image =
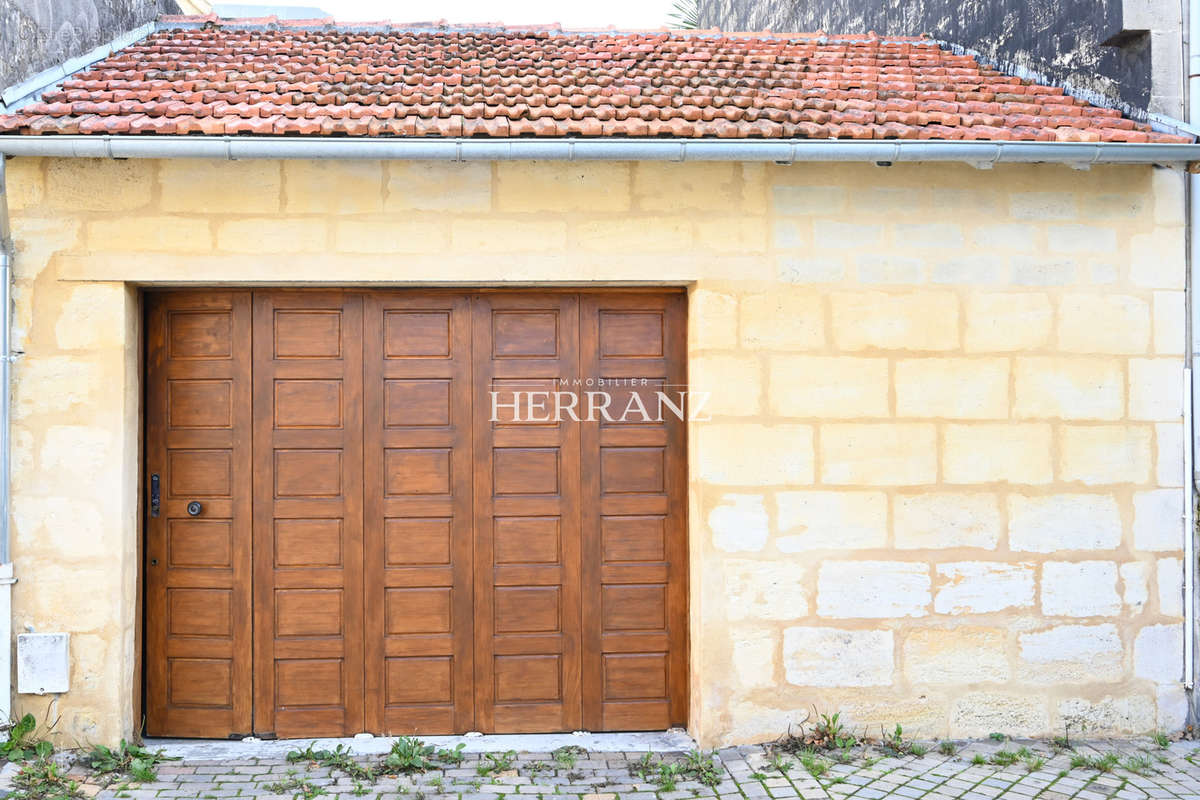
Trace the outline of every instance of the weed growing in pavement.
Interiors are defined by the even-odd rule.
[[[443,778],[440,776],[434,776],[428,780],[427,785],[432,788],[440,792],[443,786]]]
[[[10,797],[16,800],[74,800],[82,797],[78,783],[65,774],[65,770],[52,759],[52,754],[46,753],[24,763],[12,779],[13,790]]]
[[[971,760],[971,764],[976,766],[985,765],[987,761],[986,757],[980,753],[975,753]]]
[[[1117,754],[1113,753],[1109,753],[1102,756],[1087,756],[1080,754],[1073,755],[1070,764],[1071,768],[1082,768],[1093,769],[1103,773],[1111,772],[1119,763],[1119,758]]]
[[[6,739],[0,743],[0,756],[10,761],[23,761],[30,758],[43,757],[43,752],[53,752],[53,745],[47,740],[38,738],[34,735],[37,725],[35,717],[31,713],[27,713],[18,720],[14,722],[9,726]]]
[[[750,774],[750,776],[753,780],[763,781],[767,780],[769,776],[765,773],[759,771],[756,771]]]
[[[588,755],[587,750],[579,746],[573,745],[567,745],[557,748],[551,752],[551,756],[561,769],[573,769],[580,758],[584,758]]]
[[[1161,731],[1156,731],[1151,734],[1151,737],[1157,747],[1161,749],[1165,749],[1169,747],[1171,741],[1168,735]]]
[[[536,775],[546,772],[552,772],[555,767],[548,762],[542,761],[537,761],[529,764],[527,769],[531,774]]]
[[[305,762],[314,763],[332,770],[339,770],[352,779],[362,781],[374,782],[378,776],[378,769],[374,767],[367,767],[354,760],[352,752],[348,746],[339,744],[333,750],[317,749],[311,744],[303,750],[290,751],[286,756],[286,760],[290,763]]]
[[[723,769],[716,757],[716,750],[706,753],[701,750],[693,750],[684,755],[682,763],[682,771],[688,778],[696,781],[707,787],[713,787],[720,783]]]
[[[787,758],[780,754],[776,753],[771,755],[770,760],[772,767],[776,769],[780,774],[786,776],[794,764]]]
[[[828,772],[830,766],[828,761],[821,757],[814,751],[809,751],[798,754],[801,763],[812,777],[819,780],[822,776]]]
[[[501,753],[484,753],[484,759],[477,768],[477,774],[481,776],[488,776],[497,774],[511,769],[517,755],[516,751],[509,750]]]
[[[138,782],[151,782],[157,779],[157,767],[161,762],[178,760],[178,758],[165,756],[162,750],[152,751],[122,739],[117,747],[111,748],[101,745],[94,747],[85,758],[86,765],[96,772],[102,774],[127,776]]]
[[[991,764],[1004,767],[1010,766],[1016,762],[1019,758],[1018,754],[1011,751],[1002,749],[993,754],[990,760]]]
[[[889,734],[881,728],[881,746],[895,756],[902,756],[912,753],[914,746],[922,749],[919,755],[923,755],[927,750],[921,746],[905,740],[902,725],[897,723],[893,731]]]
[[[676,790],[676,780],[679,776],[681,771],[678,764],[661,761],[658,766],[658,774],[651,780],[658,785],[660,792],[671,792]]]
[[[1001,742],[1005,741],[1008,737],[1004,734],[999,732],[991,732],[988,738],[994,741]]]
[[[1028,773],[1035,772],[1043,768],[1046,762],[1044,757],[1034,754],[1030,754],[1022,759]]]
[[[909,745],[909,751],[913,756],[922,757],[928,753],[929,748],[922,744],[915,742]]]
[[[308,800],[328,793],[324,788],[311,782],[306,778],[300,778],[296,776],[291,776],[282,781],[264,785],[265,789],[273,794],[291,794],[294,800]]]
[[[381,764],[383,770],[392,773],[408,774],[424,772],[435,767],[433,760],[436,754],[434,746],[428,745],[418,737],[399,737],[392,745]]]
[[[948,741],[941,741],[938,746],[938,750],[940,754],[951,757],[957,754],[958,747],[955,743]]]
[[[354,780],[352,794],[359,797],[365,796],[369,793],[369,789],[359,780]]]
[[[466,744],[460,742],[454,749],[443,748],[437,749],[435,756],[437,760],[447,765],[456,766],[461,764],[465,759],[464,749]]]
[[[1125,769],[1139,775],[1143,775],[1150,771],[1152,767],[1152,762],[1147,756],[1140,754],[1128,756],[1121,764]]]

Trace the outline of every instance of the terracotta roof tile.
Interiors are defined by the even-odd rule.
[[[329,20],[279,21],[273,18],[233,21],[191,17],[161,17],[160,22],[181,27],[161,30],[64,81],[15,114],[0,117],[0,132],[35,134],[225,134],[408,137],[515,136],[920,139],[1158,142],[1190,142],[1191,138],[1156,133],[1110,109],[1091,106],[1055,87],[1036,85],[986,67],[928,41],[852,35],[691,32],[568,32],[553,28],[446,28],[441,21],[405,27],[382,23],[336,26]]]

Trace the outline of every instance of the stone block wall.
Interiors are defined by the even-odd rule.
[[[101,161],[16,159],[9,163],[13,191],[20,359],[16,366],[16,628],[72,632],[73,689],[59,698],[18,697],[18,709],[60,715],[63,739],[110,741],[135,729],[139,414],[139,286],[262,283],[276,285],[688,285],[690,388],[711,393],[706,418],[689,428],[691,587],[691,729],[704,745],[772,739],[812,710],[841,711],[856,728],[902,725],[915,735],[1051,734],[1086,722],[1091,733],[1179,728],[1187,710],[1182,684],[1182,408],[1184,240],[1181,172],[1149,167],[1108,167],[1079,172],[1057,166],[841,165]]]

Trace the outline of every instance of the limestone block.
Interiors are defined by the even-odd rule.
[[[878,561],[839,561],[827,560],[821,563],[818,575],[817,614],[823,617],[844,619],[855,618],[892,618],[925,616],[930,602],[930,578],[928,565],[917,563]]]
[[[156,162],[158,168],[162,210],[169,212],[192,212],[212,214],[273,214],[280,211],[282,190],[282,161],[262,159],[230,161],[207,159],[164,159]]]
[[[428,211],[485,212],[490,210],[492,201],[492,162],[479,162],[392,161],[387,163],[387,189],[384,207],[386,211]]]
[[[96,283],[71,286],[65,298],[61,302],[55,327],[55,337],[59,348],[63,350],[93,350],[124,347],[127,336],[125,285]]]
[[[894,350],[942,351],[959,347],[959,310],[956,294],[946,291],[919,291],[893,294],[878,292],[837,292],[832,295],[832,315],[834,340],[841,349],[854,351],[873,348]]]
[[[741,203],[741,176],[738,163],[714,162],[677,163],[644,161],[636,163],[634,171],[633,192],[640,210],[677,210],[688,209],[718,211],[727,211],[739,208]]]
[[[1162,684],[1156,687],[1156,729],[1170,733],[1180,732],[1186,724],[1190,705],[1188,694],[1182,683]]]
[[[631,164],[622,162],[537,162],[495,162],[495,181],[493,185],[493,210],[499,212],[552,212],[556,214],[566,211],[602,212],[628,211],[631,207]],[[655,210],[675,210],[682,206],[681,201],[670,202],[670,188],[659,194],[668,201],[652,205]],[[642,205],[643,209],[651,209],[650,205]]]
[[[35,414],[59,413],[91,402],[93,398],[101,389],[102,365],[93,360],[74,356],[52,356],[33,359],[19,360],[14,366],[14,409],[16,417],[22,418]]]
[[[924,261],[919,258],[906,257],[891,253],[868,252],[859,255],[856,260],[858,281],[864,284],[879,284],[908,285],[923,283]]]
[[[813,356],[780,354],[769,356],[769,400],[772,413],[788,417],[844,418],[888,416],[889,364],[886,358],[861,358],[846,356]]]
[[[1037,245],[1037,227],[1023,223],[999,223],[976,226],[971,230],[971,242],[973,246],[988,250],[1009,250],[1017,252],[1032,252]]]
[[[210,223],[205,219],[181,217],[140,215],[135,217],[116,217],[109,219],[99,219],[86,223],[86,237],[89,250],[116,252],[211,253],[213,240]]]
[[[1022,484],[1046,484],[1053,479],[1051,425],[1035,423],[978,423],[974,424],[953,424],[945,426],[943,437],[943,477],[946,482],[958,484],[981,484],[999,482]]]
[[[240,219],[219,223],[217,227],[217,249],[231,252],[254,253],[312,253],[326,250],[328,242],[327,224],[323,221],[307,219]]]
[[[384,171],[383,162],[368,160],[283,160],[284,194],[284,211],[290,213],[335,214],[376,213],[383,211]]]
[[[767,223],[762,217],[741,216],[725,216],[706,219],[695,227],[696,244],[698,248],[721,253],[725,252],[742,254],[753,253],[761,253],[767,250]]]
[[[1186,282],[1186,239],[1183,227],[1160,228],[1150,233],[1135,235],[1130,238],[1130,280],[1135,286],[1160,289],[1182,289]]]
[[[1175,558],[1165,558],[1157,560],[1156,573],[1157,591],[1160,615],[1170,617],[1183,617],[1183,575],[1182,560]]]
[[[900,359],[895,362],[896,414],[902,417],[936,417],[958,419],[1006,419],[1008,414],[1009,368],[1007,358],[929,358],[923,359]]]
[[[1070,616],[1074,617],[1115,616],[1121,612],[1121,599],[1117,592],[1117,564],[1109,561],[1084,561],[1080,562],[1046,562],[1043,566],[1041,586],[1041,600],[1042,612],[1047,616]]]
[[[1076,194],[1069,192],[1035,191],[1031,192],[1014,192],[1009,195],[1009,208],[1010,216],[1015,219],[1025,219],[1037,221],[1076,218],[1079,214]]]
[[[769,561],[729,559],[725,563],[725,594],[728,618],[732,623],[747,620],[797,620],[808,616],[809,606],[805,581],[808,572],[802,562],[778,559]]]
[[[1016,359],[1015,378],[1015,411],[1018,418],[1043,418],[1117,420],[1124,416],[1125,404],[1124,372],[1122,362],[1113,358],[1023,357]]]
[[[1167,489],[1134,493],[1134,549],[1144,551],[1178,551],[1183,549],[1183,492],[1177,489]]]
[[[1083,698],[1071,698],[1058,702],[1058,714],[1064,724],[1070,725],[1071,730],[1088,731],[1095,733],[1144,734],[1156,729],[1156,704],[1154,696],[1147,694],[1134,694],[1115,697],[1107,696],[1096,703]]]
[[[1152,463],[1151,452],[1152,429],[1145,427],[1068,425],[1060,429],[1061,479],[1067,481],[1078,481],[1088,485],[1101,485],[1126,483],[1144,484],[1150,481]]]
[[[741,687],[745,689],[766,688],[777,685],[776,670],[780,648],[779,637],[775,631],[762,630],[738,631],[733,646],[732,660],[735,674]]]
[[[1096,625],[1063,625],[1036,632],[1021,633],[1018,637],[1019,656],[1018,679],[1023,682],[1041,685],[1072,683],[1113,682],[1121,680],[1124,674],[1122,642],[1116,626],[1111,624]]]
[[[1138,297],[1115,294],[1067,294],[1060,300],[1057,332],[1059,349],[1065,352],[1131,354],[1142,354],[1148,351],[1151,335],[1150,303]],[[1098,324],[1101,319],[1105,324]]]
[[[689,318],[690,324],[689,341],[692,348],[699,350],[737,347],[738,339],[738,301],[736,295],[707,289],[698,288],[693,290],[689,298]]]
[[[1037,695],[990,692],[972,692],[957,697],[951,709],[950,726],[950,736],[957,738],[982,738],[993,732],[1018,731],[1034,736],[1047,733],[1050,728],[1050,721],[1045,699]]]
[[[841,423],[821,426],[821,474],[823,483],[839,485],[918,485],[932,483],[936,480],[936,429],[933,424],[913,423],[888,423],[864,424]]]
[[[846,275],[846,263],[841,255],[795,256],[778,256],[776,273],[780,281],[796,284],[828,283],[842,281]]]
[[[937,564],[935,568],[938,579],[934,599],[934,609],[936,613],[953,615],[987,613],[1014,607],[1032,606],[1034,594],[1034,572],[1031,564],[1005,564],[990,562],[956,562]]]
[[[844,211],[847,203],[847,189],[843,186],[797,186],[777,185],[772,187],[771,196],[771,206],[776,214],[813,215],[833,215]]]
[[[334,223],[334,247],[338,252],[352,254],[444,253],[448,243],[448,231],[445,225],[436,221],[407,219],[384,222],[377,222],[358,220],[339,220]]]
[[[1078,494],[1061,494],[1029,496],[1014,494],[1008,497],[1009,519],[1009,545],[1012,550],[1047,553],[1069,550],[1104,550],[1118,548],[1122,539],[1122,523],[1119,505],[1116,498],[1110,495]]]
[[[914,630],[905,636],[903,644],[903,660],[905,676],[911,684],[953,685],[958,684],[1003,683],[1009,679],[1009,667],[1006,652],[1006,635],[1004,630],[993,628],[956,628],[948,630],[932,628]]]
[[[689,392],[708,392],[708,398],[704,406],[705,413],[712,416],[755,416],[761,413],[762,375],[759,358],[755,356],[733,355],[705,355],[691,358],[689,362]]]
[[[965,304],[966,333],[964,345],[967,352],[1008,352],[1041,348],[1048,343],[1052,331],[1053,311],[1048,295],[1039,293],[980,292],[968,294]]]
[[[1134,673],[1136,677],[1149,679],[1164,684],[1182,681],[1183,663],[1183,624],[1178,624],[1146,626],[1139,631],[1134,643]]]
[[[725,552],[753,552],[763,550],[769,535],[768,519],[762,495],[740,494],[724,494],[720,503],[708,514],[708,521],[713,537],[713,543],[716,548]]]
[[[894,661],[894,643],[892,631],[855,630],[798,626],[783,629],[783,657],[787,683],[801,686],[826,687],[887,686],[893,683]]]
[[[43,167],[45,160],[40,158],[14,158],[6,161],[7,200],[11,211],[15,213],[38,206],[44,201],[46,189]],[[65,160],[79,163],[82,159]]]
[[[711,484],[739,486],[794,485],[812,484],[814,475],[813,428],[803,425],[782,425],[768,426],[746,423],[726,423],[708,422],[697,428],[693,458],[700,479]]]
[[[1172,487],[1179,487],[1183,485],[1183,427],[1181,423],[1160,423],[1155,425],[1156,447],[1157,458],[1156,463],[1156,481],[1159,486]]]
[[[895,546],[900,549],[919,549],[969,547],[993,550],[997,546],[1002,526],[998,498],[993,494],[934,493],[914,495],[901,495],[894,499]]]
[[[1139,420],[1175,421],[1182,419],[1183,387],[1183,359],[1130,359],[1128,364],[1129,376],[1129,418]]]
[[[793,553],[820,549],[847,550],[884,547],[887,536],[887,496],[881,492],[841,492],[819,491],[781,492],[775,494],[777,527],[779,532],[774,544],[782,553]]]
[[[491,218],[481,219],[454,219],[451,224],[451,248],[457,251],[485,255],[495,252],[559,252],[567,247],[567,225],[563,222],[550,219],[542,221],[522,221]]]
[[[866,224],[827,219],[815,219],[812,224],[813,234],[812,241],[814,247],[818,249],[839,250],[866,247],[878,247],[883,237],[883,226],[876,224]]]
[[[671,252],[690,249],[692,242],[692,225],[686,217],[652,217],[648,218],[603,218],[587,219],[577,224],[575,231],[576,241],[585,250],[597,252],[619,252],[623,251],[654,252]]]
[[[961,225],[949,222],[907,223],[895,225],[894,233],[895,241],[900,247],[926,249],[960,249],[964,247],[965,238]]]
[[[139,159],[126,160],[57,158],[46,160],[46,203],[51,208],[72,212],[85,211],[121,212],[144,208],[152,203],[155,164]]]
[[[968,285],[995,285],[1007,283],[1009,279],[1009,270],[1007,258],[987,252],[962,251],[952,257],[938,261],[933,265],[930,277],[931,282],[937,284]]]
[[[750,294],[742,296],[740,302],[741,342],[744,347],[752,349],[787,350],[809,350],[823,347],[825,340],[823,306],[821,296],[815,293],[796,291],[779,291],[766,294]]]
[[[1050,252],[1073,253],[1111,253],[1118,248],[1117,232],[1111,227],[1080,224],[1052,225],[1047,228],[1047,239]]]
[[[1144,610],[1149,598],[1149,578],[1150,566],[1142,562],[1130,562],[1121,565],[1119,569],[1122,587],[1122,596],[1125,607],[1133,615],[1139,614]]]
[[[1178,355],[1184,353],[1186,334],[1185,292],[1177,291],[1160,291],[1153,294],[1153,341],[1155,353],[1162,355]]]

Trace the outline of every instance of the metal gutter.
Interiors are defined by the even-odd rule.
[[[10,547],[11,491],[11,358],[12,262],[15,250],[12,237],[8,210],[5,159],[0,156],[0,642],[4,643],[0,648],[0,719],[11,719],[12,694],[11,675],[11,636],[12,620],[11,607],[12,585],[15,581]]]
[[[61,82],[71,75],[84,69],[110,56],[115,52],[131,45],[152,33],[156,30],[156,23],[152,21],[106,43],[102,44],[82,55],[75,57],[42,72],[19,84],[9,87],[0,94],[0,110],[10,113],[31,102],[38,100],[43,92]]]
[[[1196,504],[1198,489],[1195,461],[1196,443],[1197,390],[1193,383],[1200,363],[1196,339],[1197,326],[1195,293],[1200,270],[1200,176],[1189,170],[1187,189],[1187,269],[1185,281],[1186,331],[1186,354],[1184,375],[1185,391],[1185,416],[1184,533],[1184,686],[1188,693],[1188,722],[1194,724],[1200,711],[1197,707],[1194,692],[1196,677],[1195,651],[1196,647]],[[1200,0],[1187,0],[1184,6],[1187,13],[1187,116],[1191,125],[1200,125]]]
[[[1105,163],[1182,163],[1200,160],[1200,143],[1073,143],[917,140],[613,139],[532,138],[407,138],[162,135],[1,135],[0,154],[17,156],[114,158],[341,159],[481,161],[502,160],[605,161],[729,161],[789,163],[804,162],[862,162],[882,164],[909,162],[962,162],[982,166],[998,163],[1060,163],[1082,166]]]

